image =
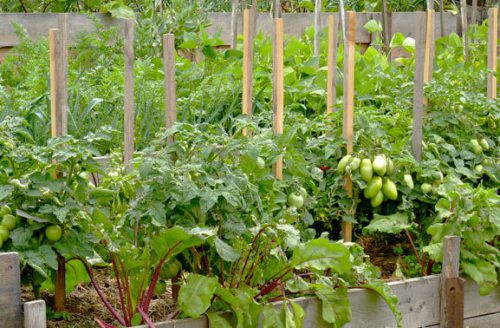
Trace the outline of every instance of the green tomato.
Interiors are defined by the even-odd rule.
[[[385,196],[389,199],[392,200],[396,200],[398,196],[397,188],[395,183],[389,179],[387,177],[384,182],[382,187],[382,191]]]
[[[480,143],[479,141],[481,147],[483,151],[488,151],[490,148],[488,141],[484,138],[480,140]]]
[[[392,175],[394,171],[394,165],[393,161],[389,158],[387,161],[387,168],[386,175]]]
[[[476,165],[474,168],[475,171],[479,173],[482,173],[483,171],[483,165],[479,164],[480,165]]]
[[[3,205],[1,206],[0,207],[0,217],[2,217],[7,214],[12,214],[12,212],[11,208],[7,205]]]
[[[300,193],[300,194],[304,200],[304,201],[307,200],[308,196],[307,190],[304,188],[302,187],[299,189]]]
[[[295,193],[293,193],[288,196],[288,202],[289,206],[294,207],[297,209],[299,209],[303,207],[304,203],[304,199],[302,196]]]
[[[479,143],[477,139],[472,139],[470,142],[471,145],[474,153],[477,154],[481,154],[483,150]]]
[[[351,158],[351,155],[346,155],[340,160],[338,164],[337,171],[340,174],[344,174],[345,172],[345,170],[350,158]]]
[[[373,175],[373,168],[370,159],[364,159],[361,161],[360,168],[360,174],[362,178],[365,182],[369,182],[372,179]]]
[[[56,225],[51,225],[46,228],[45,233],[46,236],[49,241],[55,242],[61,239],[62,235],[62,230],[60,226]]]
[[[381,176],[385,175],[387,170],[387,162],[386,158],[382,155],[377,155],[374,159],[372,164],[374,172]]]
[[[404,176],[404,180],[407,186],[411,189],[415,188],[414,187],[414,183],[411,175],[409,174],[405,174]]]
[[[264,159],[261,157],[257,157],[256,164],[259,170],[260,169],[264,169],[266,164]]]
[[[424,194],[427,194],[431,192],[432,191],[432,187],[431,184],[427,183],[423,183],[421,186],[421,189]]]
[[[379,191],[381,190],[383,183],[382,177],[376,176],[369,182],[367,186],[364,190],[364,196],[365,198],[370,199],[376,196]]]
[[[12,215],[11,214],[7,214],[3,216],[3,218],[1,224],[3,226],[9,230],[13,230],[16,226],[17,222],[16,218]]]
[[[375,208],[381,205],[384,199],[384,195],[382,191],[379,191],[370,201],[371,206],[374,208]]]
[[[359,158],[355,157],[353,157],[350,162],[349,165],[351,169],[351,172],[356,171],[360,166],[361,160]]]
[[[0,225],[0,240],[6,241],[8,238],[10,234],[9,230],[5,227]]]

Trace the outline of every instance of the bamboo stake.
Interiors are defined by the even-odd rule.
[[[67,89],[68,81],[68,13],[63,13],[58,15],[58,22],[59,28],[62,33],[62,46],[62,55],[61,62],[62,76],[61,85],[59,91],[61,96],[60,99],[60,106],[63,108],[62,113],[62,123],[63,129],[62,133],[65,134],[67,133],[67,113],[68,109],[67,104],[68,93]]]
[[[425,59],[425,47],[424,43],[425,38],[423,30],[426,18],[426,13],[416,13],[417,20],[415,30],[415,64],[414,87],[413,112],[412,148],[413,154],[417,161],[421,161],[422,147],[422,130],[424,111],[424,102],[423,91],[424,81]]]
[[[322,0],[315,0],[314,24],[314,55],[319,57],[320,51],[320,15],[322,8]]]
[[[169,128],[175,123],[177,117],[176,104],[176,93],[175,60],[175,35],[170,33],[163,35],[163,55],[165,75],[164,80],[165,93],[166,127]],[[169,137],[167,141],[170,145],[173,141],[173,137]]]
[[[134,50],[133,46],[134,42],[134,20],[128,20],[125,22],[124,41],[124,53],[125,57],[124,80],[124,156],[124,162],[126,166],[129,166],[134,150],[134,74]]]
[[[354,82],[355,38],[356,16],[354,11],[348,11],[346,14],[346,25],[348,29],[346,32],[346,37],[344,49],[344,89],[343,94],[344,102],[343,125],[343,135],[347,142],[347,153],[352,155],[353,149],[354,100]],[[343,232],[343,239],[348,242],[352,241],[352,222],[343,222],[342,230]],[[353,196],[353,184],[351,178],[346,176],[345,188],[350,198]]]
[[[232,3],[231,24],[231,47],[232,49],[236,49],[237,43],[237,35],[238,27],[237,29],[238,12],[239,0],[233,0]]]
[[[65,134],[67,130],[66,109],[63,89],[65,89],[64,80],[64,49],[63,34],[60,29],[49,29],[49,36],[50,60],[50,78],[51,100],[51,134],[53,138],[59,137]],[[57,253],[57,259],[58,267],[56,276],[55,295],[55,311],[64,311],[65,307],[65,258]],[[61,172],[55,172],[53,177],[57,178],[61,176]]]
[[[334,17],[335,16],[331,15],[329,17],[328,42],[328,73],[327,82],[328,80],[327,89],[327,115],[333,112],[335,108],[336,102],[336,95],[337,79],[336,75],[337,67],[337,59],[338,37],[338,24],[335,24]]]
[[[497,71],[497,52],[498,30],[498,8],[490,8],[488,14],[489,33],[488,36],[488,71],[489,69],[488,77],[487,94],[489,99],[496,99],[497,95],[497,79],[495,75]]]
[[[251,9],[245,9],[243,17],[243,39],[244,37],[243,47],[243,113],[245,115],[252,116],[253,112],[252,106],[253,86],[253,42],[251,28]]]
[[[469,47],[468,32],[467,34],[468,28],[467,7],[467,1],[465,0],[461,0],[461,17],[462,33],[464,49],[464,54],[465,62],[469,62]]]
[[[284,62],[283,53],[283,18],[274,18],[274,25],[273,50],[273,120],[273,130],[274,134],[283,134],[284,106],[284,85],[283,60]],[[273,174],[277,179],[282,180],[283,178],[283,159],[281,156],[273,166]]]

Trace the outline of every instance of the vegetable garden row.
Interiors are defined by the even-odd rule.
[[[355,49],[355,13],[347,11],[344,44],[338,44],[338,23],[331,17],[321,45],[329,55],[313,55],[307,31],[303,39],[283,37],[283,21],[276,17],[273,42],[261,36],[252,37],[249,10],[244,13],[243,38],[237,49],[216,52],[219,41],[204,33],[184,35],[180,42],[172,34],[163,36],[163,63],[158,53],[150,54],[134,38],[134,22],[126,22],[124,42],[108,43],[109,31],[97,36],[84,35],[67,51],[64,28],[51,30],[49,41],[31,42],[18,27],[22,42],[1,66],[0,156],[1,250],[19,252],[23,282],[38,299],[42,290],[55,291],[54,310],[65,311],[65,293],[83,281],[92,284],[110,315],[96,321],[102,327],[148,324],[165,319],[152,316],[150,305],[163,296],[172,304],[168,318],[196,318],[206,313],[211,326],[266,327],[303,326],[305,303],[292,301],[300,296],[316,296],[321,303],[321,323],[340,327],[352,320],[347,289],[364,288],[380,294],[394,314],[398,327],[403,323],[396,298],[358,242],[368,239],[388,246],[397,257],[393,275],[398,278],[419,277],[441,272],[443,241],[448,234],[461,237],[460,270],[478,284],[481,295],[498,293],[500,226],[498,128],[500,113],[496,92],[498,9],[492,8],[487,24],[473,25],[462,38],[454,34],[433,41],[433,12],[415,13],[420,19],[415,40],[396,33],[388,47],[375,43],[362,54]],[[105,293],[95,273],[103,271],[114,277],[115,297]],[[178,56],[175,48],[188,52],[201,47],[205,59],[197,63]],[[389,61],[391,50],[403,47],[409,56]],[[371,21],[364,26],[374,33],[382,34],[380,25]],[[43,66],[50,54],[50,80],[44,79]],[[460,285],[458,274],[443,281]],[[106,169],[95,158],[106,154]],[[46,117],[50,117],[52,137],[48,137]],[[115,53],[124,46],[124,59]],[[279,300],[286,306],[271,306]]]

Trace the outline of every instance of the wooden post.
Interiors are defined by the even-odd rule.
[[[467,0],[461,0],[461,19],[462,33],[464,50],[464,54],[465,62],[469,62],[469,47],[468,32],[467,34],[468,28],[467,5]]]
[[[430,9],[426,11],[425,43],[424,66],[424,81],[423,79],[424,84],[430,82],[432,78],[434,55],[434,9]],[[424,97],[424,105],[428,105],[428,99]]]
[[[273,50],[273,130],[274,134],[283,134],[284,106],[284,84],[283,61],[284,61],[283,54],[283,18],[274,18],[274,25]],[[281,156],[273,166],[273,174],[277,179],[282,180],[283,178],[283,159]]]
[[[441,37],[444,37],[445,33],[444,26],[444,0],[440,0],[440,27]]]
[[[49,36],[50,60],[50,76],[51,98],[51,134],[53,138],[61,136],[65,134],[67,130],[67,125],[66,113],[67,107],[63,105],[67,102],[63,99],[65,95],[61,90],[65,88],[64,83],[64,52],[63,35],[60,29],[49,29]],[[57,259],[58,267],[55,286],[55,302],[54,307],[56,311],[64,311],[65,305],[65,258],[58,254]],[[60,173],[55,172],[54,177],[59,177]]]
[[[19,261],[19,254],[10,252],[8,253],[0,253],[0,317],[2,318],[1,327],[20,327],[22,323],[21,290],[20,291],[21,284],[20,279],[21,277]]]
[[[487,94],[489,99],[496,99],[497,95],[497,79],[494,73],[490,73],[492,72],[497,72],[497,52],[498,30],[498,8],[490,8],[488,12],[488,22],[489,26],[488,43],[488,71],[489,69],[488,77]]]
[[[253,42],[251,28],[251,10],[245,8],[243,18],[243,36],[244,40],[243,45],[243,93],[242,98],[243,104],[243,108],[242,110],[244,115],[252,116],[253,112],[252,106],[253,86]]]
[[[321,42],[320,37],[320,14],[322,10],[322,0],[315,0],[314,22],[314,55],[319,57],[320,53],[320,46]]]
[[[460,256],[460,238],[456,236],[445,236],[443,242],[443,261],[441,277],[441,293],[440,316],[440,328],[447,328],[464,327],[464,280],[459,278]]]
[[[385,50],[387,52],[389,52],[391,33],[389,29],[389,20],[387,6],[387,0],[382,0],[382,19],[383,31],[383,35]]]
[[[258,0],[253,0],[252,5],[252,31],[252,42],[253,44],[256,35],[257,29],[257,23],[258,5]]]
[[[58,14],[58,24],[62,34],[61,43],[62,52],[61,65],[62,74],[61,81],[58,91],[60,94],[60,105],[62,109],[62,125],[63,129],[62,133],[65,134],[67,133],[67,109],[68,111],[67,102],[68,94],[67,90],[68,82],[68,14],[67,13]]]
[[[345,13],[344,0],[339,0],[339,9],[340,15],[339,15],[342,28],[342,39],[344,43],[346,39],[346,17]]]
[[[231,23],[231,47],[232,49],[236,49],[237,43],[237,30],[238,32],[237,26],[238,20],[237,22],[238,16],[238,11],[239,1],[237,0],[233,0],[232,2]]]
[[[422,147],[422,128],[424,112],[424,99],[423,94],[425,63],[425,53],[424,36],[426,13],[415,13],[416,17],[415,42],[415,69],[414,82],[413,117],[412,146],[413,154],[418,161],[421,161]]]
[[[336,75],[337,67],[337,59],[338,37],[338,24],[335,24],[334,16],[330,14],[329,18],[328,31],[328,61],[327,94],[327,115],[333,112],[335,108],[336,102],[336,95],[337,79]]]
[[[175,65],[175,35],[170,33],[163,35],[163,54],[165,77],[164,76],[165,89],[165,93],[166,127],[169,128],[175,123],[177,117],[176,104],[176,79],[175,72],[176,74]],[[169,137],[168,142],[170,145],[173,141],[173,137]]]
[[[351,154],[353,151],[353,135],[354,113],[354,78],[355,48],[356,14],[353,10],[346,13],[346,25],[348,29],[346,32],[346,39],[344,43],[344,70],[343,99],[344,103],[343,124],[343,135],[347,142],[347,154]],[[352,241],[352,222],[343,222],[342,229],[344,241],[348,242]],[[345,187],[349,197],[353,197],[353,184],[349,176],[346,179]]]
[[[124,162],[126,166],[129,166],[134,150],[134,94],[134,20],[128,20],[125,22],[124,41],[124,54],[125,58],[124,79],[124,155]]]
[[[35,301],[27,302],[23,304],[24,312],[24,328],[47,328],[46,319],[46,306],[45,301],[41,300],[37,300]]]
[[[473,25],[477,23],[477,17],[478,5],[478,1],[476,0],[472,0],[472,11],[470,24]]]

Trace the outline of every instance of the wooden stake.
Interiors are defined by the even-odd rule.
[[[488,22],[489,26],[488,43],[488,70],[491,72],[497,72],[497,52],[498,30],[498,8],[490,8],[488,12]],[[488,77],[487,94],[488,98],[492,99],[496,99],[497,95],[497,79],[494,73],[488,73]]]
[[[423,80],[424,84],[428,83],[432,80],[433,64],[434,56],[433,52],[434,48],[434,9],[429,9],[426,13],[425,43],[424,58],[424,73]],[[425,106],[429,105],[427,97],[426,96],[423,100]]]
[[[328,61],[327,94],[327,115],[333,112],[335,108],[336,102],[336,95],[337,79],[336,75],[337,67],[337,59],[338,37],[338,24],[335,24],[334,17],[333,15],[329,15],[328,41]]]
[[[62,52],[61,64],[62,76],[61,85],[58,91],[60,94],[60,105],[63,109],[61,118],[62,120],[63,134],[67,134],[67,109],[68,111],[67,103],[68,93],[67,89],[68,81],[68,14],[67,13],[58,14],[58,24],[62,34],[61,44]]]
[[[382,0],[382,16],[383,34],[385,50],[387,52],[389,52],[390,43],[391,39],[391,32],[389,28],[389,21],[387,5],[387,0]]]
[[[176,104],[176,79],[175,72],[176,74],[175,65],[175,38],[174,34],[168,34],[163,35],[163,55],[165,75],[164,81],[165,85],[165,93],[166,127],[169,128],[175,123],[177,117]],[[169,137],[168,142],[170,145],[173,141],[173,137]]]
[[[257,23],[258,5],[258,0],[253,0],[252,5],[252,31],[252,44],[254,40],[256,35],[257,29]]]
[[[464,54],[465,62],[469,62],[469,47],[468,32],[467,34],[468,28],[467,5],[467,0],[461,0],[461,17],[462,33],[464,50]]]
[[[243,114],[245,115],[252,116],[253,112],[252,106],[253,86],[253,42],[251,30],[251,10],[245,8],[243,18],[243,36],[244,40],[243,45],[243,93],[242,97],[243,103]]]
[[[36,301],[27,302],[23,304],[24,314],[24,328],[43,328],[47,327],[46,320],[46,305],[44,300],[34,300]]]
[[[441,277],[441,294],[440,317],[440,328],[447,328],[464,327],[464,292],[463,288],[465,280],[459,278],[460,256],[460,238],[456,236],[445,236],[443,242],[443,261]]]
[[[237,43],[237,33],[238,29],[237,28],[238,18],[238,14],[239,0],[233,0],[232,2],[231,23],[231,47],[232,49],[236,49]]]
[[[124,41],[124,54],[125,58],[124,79],[124,155],[124,163],[128,167],[133,156],[134,148],[134,91],[134,20],[128,20],[125,22]]]
[[[445,33],[444,24],[444,0],[440,0],[440,27],[441,37],[444,37]]]
[[[274,18],[274,25],[273,50],[273,128],[274,134],[283,134],[284,106],[284,84],[283,61],[284,61],[283,54],[283,18]],[[273,166],[273,174],[277,179],[282,180],[283,178],[283,159],[281,156]]]
[[[476,0],[472,0],[472,9],[471,20],[470,24],[473,25],[477,23],[477,19],[478,1]]]
[[[320,41],[321,43],[320,36],[320,14],[322,10],[322,0],[315,0],[314,24],[314,54],[315,56],[319,56],[320,52]]]
[[[340,20],[342,28],[342,39],[344,43],[346,39],[346,17],[345,13],[344,0],[339,0],[339,4]]]
[[[426,17],[426,13],[415,13],[416,17],[415,40],[415,64],[414,87],[413,112],[412,148],[415,157],[417,161],[421,161],[422,145],[422,128],[424,112],[424,99],[423,95],[425,63],[425,55],[424,34]]]
[[[348,29],[346,32],[346,38],[344,48],[344,84],[343,99],[344,103],[343,124],[343,135],[347,142],[347,153],[350,154],[353,152],[353,135],[354,113],[354,80],[355,42],[356,14],[353,10],[346,13],[346,25]],[[342,230],[343,232],[343,239],[348,242],[352,241],[352,222],[343,222]],[[353,185],[351,180],[348,176],[346,179],[345,187],[349,197],[353,197]]]
[[[1,327],[20,327],[22,324],[21,288],[21,277],[19,259],[18,253],[10,252],[5,253],[0,253],[0,291],[1,289],[0,298],[0,315],[2,319]]]

